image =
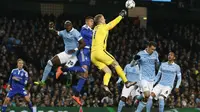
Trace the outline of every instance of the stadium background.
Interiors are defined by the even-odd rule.
[[[168,50],[174,50],[178,58],[177,63],[181,66],[182,72],[182,82],[179,94],[172,92],[166,104],[167,109],[180,108],[195,108],[200,107],[200,54],[199,50],[200,46],[200,28],[199,24],[200,16],[199,10],[200,6],[200,0],[189,0],[185,1],[181,0],[172,1],[171,3],[143,2],[145,1],[136,0],[137,6],[143,7],[147,7],[147,19],[138,17],[129,18],[125,18],[116,28],[111,31],[109,38],[108,51],[115,56],[115,57],[123,67],[130,61],[130,57],[145,47],[145,44],[150,40],[156,41],[158,45],[157,49],[160,57],[160,61],[166,61]],[[31,86],[33,81],[41,79],[43,69],[48,59],[64,49],[62,40],[48,33],[48,21],[55,21],[57,29],[63,29],[63,21],[70,19],[73,23],[75,28],[79,29],[84,23],[84,17],[89,15],[93,16],[98,13],[102,13],[106,15],[107,21],[113,19],[124,6],[125,1],[117,0],[26,0],[7,0],[5,1],[1,1],[0,8],[0,60],[0,107],[7,92],[6,91],[6,84],[12,68],[16,67],[16,59],[20,57],[26,61],[26,69],[29,73],[30,78],[29,81]],[[56,81],[53,75],[55,71],[51,71],[51,76],[48,80],[46,86],[42,87],[33,86],[30,90],[32,101],[34,105],[40,108],[45,109],[44,107],[57,107],[57,109],[61,109],[65,107],[77,107],[77,104],[71,99],[70,95],[71,91],[70,84],[76,82],[76,73],[73,73],[73,82],[65,82],[72,77],[64,76]],[[118,78],[115,71],[110,83],[110,87],[114,94],[114,96],[105,96],[105,93],[100,88],[102,85],[102,73],[93,66],[92,65],[89,79],[82,93],[82,99],[84,102],[84,107],[116,107],[119,99],[121,86],[115,83]],[[20,97],[15,97],[10,106],[15,108],[27,106]],[[146,21],[145,23],[147,28],[140,28],[141,21]],[[127,102],[127,107],[131,107],[132,103],[130,99]],[[78,108],[74,108],[75,110],[68,111],[71,112],[78,111]],[[156,109],[158,104],[154,102],[154,108]],[[100,110],[106,108],[97,108]],[[195,111],[195,109],[190,111]]]

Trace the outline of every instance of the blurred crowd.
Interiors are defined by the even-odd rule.
[[[21,58],[26,61],[25,68],[29,74],[29,83],[30,87],[29,90],[33,104],[37,106],[63,106],[77,106],[76,102],[73,101],[71,97],[72,90],[71,85],[75,83],[79,73],[70,73],[66,76],[62,76],[60,79],[56,80],[54,75],[56,68],[52,71],[44,87],[40,87],[33,85],[33,82],[41,79],[46,62],[56,54],[64,50],[64,45],[62,39],[55,35],[52,35],[48,30],[48,22],[54,20],[56,23],[56,27],[58,30],[63,28],[63,24],[64,19],[56,19],[49,16],[43,16],[32,19],[26,19],[8,18],[4,17],[0,18],[0,62],[1,60],[0,69],[0,106],[1,106],[5,97],[7,92],[6,87],[11,70],[16,67],[16,62],[17,58]],[[168,51],[174,50],[177,56],[177,63],[181,66],[182,74],[182,82],[179,93],[172,92],[172,94],[168,97],[166,105],[170,108],[179,107],[200,107],[200,54],[199,50],[200,42],[200,27],[195,25],[184,25],[176,24],[169,25],[162,24],[155,29],[154,26],[150,26],[146,29],[137,27],[131,18],[124,20],[115,28],[110,32],[107,49],[118,61],[122,67],[129,63],[132,57],[132,55],[145,48],[146,44],[149,40],[157,42],[157,49],[161,63],[162,62],[167,60]],[[93,64],[90,70],[90,75],[84,88],[81,93],[81,98],[85,107],[117,106],[123,85],[116,84],[118,77],[114,71],[109,85],[113,95],[106,95],[102,88],[103,73],[97,69]],[[20,96],[16,96],[9,105],[14,106],[25,106],[26,104]],[[80,29],[85,22],[81,20],[73,21],[72,19],[75,28]],[[130,97],[127,101],[127,106],[132,106],[132,101]],[[158,106],[156,102],[154,107]],[[72,82],[70,79],[73,77]]]

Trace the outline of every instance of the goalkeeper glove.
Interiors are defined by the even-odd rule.
[[[123,17],[127,15],[127,11],[123,9],[119,14],[119,16],[122,16]]]

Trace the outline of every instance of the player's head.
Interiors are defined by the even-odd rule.
[[[135,55],[133,55],[133,57],[130,63],[131,67],[132,67],[138,64],[138,61],[136,60],[134,60]]]
[[[99,14],[95,16],[94,19],[94,23],[97,25],[101,24],[105,24],[106,23],[105,20],[104,16],[101,14]]]
[[[20,57],[17,61],[17,67],[20,69],[22,69],[24,64],[24,62]]]
[[[150,41],[147,46],[147,51],[150,55],[151,54],[156,50],[156,43],[152,41]]]
[[[172,51],[170,51],[168,55],[168,61],[174,61],[176,58],[175,53]]]
[[[91,28],[93,28],[94,22],[93,17],[89,16],[87,17],[86,17],[85,21],[86,25],[90,27]]]
[[[65,20],[64,26],[65,28],[68,32],[72,30],[72,22],[68,20],[66,22]]]

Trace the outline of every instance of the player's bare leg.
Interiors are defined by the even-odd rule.
[[[125,85],[128,89],[129,87],[134,85],[138,82],[132,82],[128,81],[125,74],[123,70],[116,60],[115,59],[111,65],[115,68],[115,69],[117,73],[121,78],[125,84]]]
[[[2,108],[2,112],[6,112],[7,106],[10,102],[10,98],[8,97],[6,97],[3,104]]]
[[[104,79],[103,77],[104,90],[109,93],[112,94],[108,87],[108,86],[112,73],[109,67],[107,66],[106,66],[101,70],[105,72]]]
[[[50,60],[48,61],[46,66],[44,70],[42,80],[38,82],[34,82],[34,84],[40,85],[38,84],[43,85],[44,85],[47,78],[53,66],[57,66],[62,64],[61,63],[59,58],[57,55],[55,56]]]
[[[30,99],[29,95],[28,95],[24,97],[26,102],[27,102],[28,106],[31,111],[32,112],[33,112],[32,103]]]

